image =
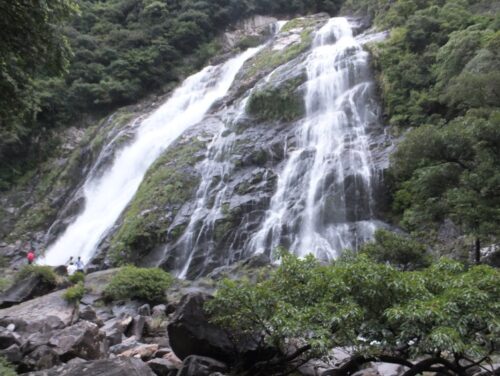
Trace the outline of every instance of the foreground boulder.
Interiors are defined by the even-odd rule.
[[[22,280],[17,282],[4,293],[0,295],[0,308],[6,308],[49,293],[54,290],[55,286],[47,281],[39,275],[32,275]]]
[[[198,292],[185,295],[181,300],[167,328],[170,345],[175,354],[182,360],[191,355],[203,356],[215,359],[231,364],[238,363],[244,366],[250,365],[256,362],[269,360],[277,353],[276,349],[261,346],[258,341],[251,337],[241,338],[236,342],[231,341],[227,330],[211,323],[203,307],[205,302],[212,297],[207,294]]]
[[[76,324],[66,328],[57,333],[50,339],[49,344],[52,346],[63,362],[77,357],[88,360],[93,359],[97,359],[101,357],[100,347],[105,335],[101,332],[96,324],[86,321],[81,321]]]
[[[114,359],[101,360],[86,362],[79,362],[75,364],[68,364],[57,366],[47,370],[26,373],[25,376],[156,376],[153,372],[145,363],[138,359],[134,358],[116,358]]]
[[[184,360],[184,364],[180,371],[177,374],[177,376],[209,376],[217,372],[223,372],[227,371],[227,366],[223,363],[213,359],[207,357],[197,356],[189,356]]]
[[[182,360],[191,355],[205,356],[222,360],[230,360],[235,352],[234,347],[224,330],[210,322],[203,309],[203,304],[211,297],[203,293],[192,293],[184,296],[181,300],[167,328],[171,347],[175,354]]]
[[[16,331],[29,332],[40,332],[41,328],[49,326],[52,329],[63,327],[68,325],[73,321],[75,312],[75,307],[67,303],[63,298],[64,290],[60,290],[44,296],[30,300],[15,306],[0,310],[0,325],[5,326],[12,324],[16,325]]]

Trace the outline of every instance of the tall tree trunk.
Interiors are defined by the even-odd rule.
[[[476,237],[475,242],[475,263],[478,264],[480,263],[481,255],[481,245],[480,238],[478,237]]]

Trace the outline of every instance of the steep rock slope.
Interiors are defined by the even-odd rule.
[[[270,213],[271,202],[277,191],[280,177],[295,150],[302,150],[301,130],[309,115],[305,98],[308,92],[308,62],[315,35],[328,21],[328,14],[319,14],[276,24],[274,28],[282,27],[278,34],[266,43],[256,55],[247,61],[237,75],[228,95],[216,103],[202,120],[188,130],[164,151],[149,169],[132,200],[113,226],[105,231],[98,241],[92,263],[97,266],[131,262],[144,265],[159,265],[184,277],[192,278],[209,272],[218,266],[229,264],[257,252],[270,253],[278,243],[269,242],[264,249],[257,249],[255,238]],[[105,175],[116,150],[120,150],[124,140],[133,140],[145,115],[135,116],[128,111],[124,120],[118,121],[113,117],[95,130],[100,133],[94,140],[81,142],[83,146],[102,140],[84,166],[78,167],[85,172],[64,187],[64,196],[40,222],[38,238],[43,245],[51,244],[80,214],[84,207],[83,182],[89,172],[97,176]],[[363,221],[379,218],[383,192],[379,178],[386,167],[390,140],[378,122],[378,109],[375,101],[373,86],[368,78],[366,96],[368,134],[361,137],[368,140],[364,148],[371,154],[370,181],[372,192],[368,193],[357,187],[356,172],[352,176],[354,180],[343,189],[351,197],[371,195],[375,204]],[[281,232],[276,241],[286,246],[292,246],[302,221],[299,215]],[[347,80],[355,82],[370,72],[360,72],[347,54]],[[26,232],[21,217],[11,233],[11,240]],[[347,228],[347,234],[357,240],[347,246],[355,246],[363,237],[357,238],[356,227]],[[354,214],[350,217],[357,221],[356,198],[346,204]],[[259,20],[259,27],[267,28],[274,23],[272,19]],[[334,45],[338,36],[332,34],[324,45]],[[51,187],[38,195],[50,197],[53,193]],[[360,45],[371,39],[359,36],[356,43]],[[34,213],[33,208],[27,205],[26,218]],[[234,35],[227,35],[228,43],[234,45]],[[318,256],[329,258],[331,254],[316,252]],[[300,158],[312,155],[306,149]],[[350,25],[356,30],[356,24],[353,20]],[[17,247],[9,247],[11,254]],[[68,256],[75,250],[68,248]],[[353,116],[347,109],[346,116]],[[82,237],[87,236],[82,228]]]

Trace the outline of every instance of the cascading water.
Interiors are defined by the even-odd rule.
[[[183,251],[184,259],[182,268],[179,273],[180,278],[186,277],[194,255],[202,249],[203,256],[210,255],[214,250],[215,223],[222,215],[224,199],[232,192],[227,192],[228,187],[225,182],[233,167],[228,158],[234,145],[235,134],[224,135],[228,128],[223,127],[213,139],[207,150],[207,156],[200,166],[201,175],[200,184],[196,196],[196,206],[185,232],[179,240],[179,246]],[[227,116],[225,123],[235,122],[245,111],[245,107],[248,96],[236,108],[236,112]],[[211,194],[215,199],[210,203]]]
[[[101,176],[90,175],[84,185],[85,209],[47,251],[43,262],[52,265],[64,264],[69,256],[81,256],[85,262],[91,258],[99,243],[116,221],[137,190],[148,168],[166,148],[188,128],[201,121],[214,102],[226,95],[236,75],[246,60],[257,52],[259,48],[253,48],[219,66],[210,66],[185,80],[181,87],[176,90],[167,102],[142,122],[132,143],[117,154],[110,168]]]
[[[374,217],[373,183],[377,176],[370,151],[370,127],[379,128],[368,61],[368,55],[353,35],[347,18],[332,18],[316,34],[307,63],[306,116],[298,132],[296,149],[290,151],[288,160],[279,177],[277,188],[262,226],[249,243],[249,247],[253,253],[270,252],[281,244],[300,256],[310,253],[321,259],[332,259],[340,251],[347,248],[357,248],[358,244],[371,238],[379,223]]]

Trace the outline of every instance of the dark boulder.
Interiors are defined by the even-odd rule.
[[[57,366],[47,370],[27,373],[25,376],[155,376],[152,370],[143,362],[139,359],[133,358],[116,358],[114,359],[91,361],[75,364],[68,364]]]
[[[87,321],[81,321],[76,324],[66,328],[60,331],[51,337],[49,343],[60,357],[62,361],[67,361],[76,357],[82,358],[87,360],[94,359],[99,359],[101,356],[101,352],[100,347],[104,338],[104,334],[100,332],[97,325]]]
[[[51,368],[61,363],[59,356],[53,348],[49,346],[45,345],[41,345],[34,350],[28,354],[23,358],[18,366],[19,370],[24,372],[42,370]]]
[[[167,328],[171,347],[176,355],[182,360],[191,355],[195,355],[206,356],[222,360],[228,360],[234,357],[234,347],[223,329],[209,322],[209,319],[203,309],[204,302],[208,300],[210,296],[203,293],[192,293],[184,296],[181,300]]]
[[[11,363],[19,363],[21,360],[23,356],[22,352],[20,348],[17,344],[14,344],[9,347],[0,351],[0,356],[2,356]]]
[[[138,315],[136,315],[133,319],[131,324],[126,332],[127,337],[134,336],[137,340],[141,339],[143,334],[146,321],[144,316]]]
[[[182,360],[191,355],[205,356],[226,362],[230,364],[236,363],[240,363],[244,365],[271,359],[277,352],[275,349],[258,345],[260,342],[250,337],[240,338],[236,341],[231,341],[227,330],[211,323],[203,308],[204,302],[211,298],[210,295],[202,293],[191,293],[184,296],[181,300],[167,328],[170,345],[175,354]]]
[[[154,373],[158,376],[169,376],[172,372],[176,372],[178,370],[166,359],[156,358],[147,362],[148,365]]]
[[[125,332],[130,330],[129,327],[131,327],[133,322],[133,318],[127,314],[123,314],[120,318],[114,317],[106,321],[101,329],[105,333],[109,346],[114,346],[120,344],[124,338]],[[134,341],[139,338],[133,338]]]
[[[99,327],[103,326],[103,321],[98,318],[96,313],[94,309],[90,306],[87,305],[82,308],[79,313],[79,319],[81,320],[85,320],[93,323],[99,326]]]
[[[223,363],[211,358],[200,356],[193,355],[186,358],[183,363],[183,367],[181,369],[177,374],[177,376],[209,376],[214,373],[219,372],[224,372],[228,370],[227,366]]]
[[[144,304],[138,308],[138,314],[144,316],[151,316],[151,308],[149,304]]]
[[[19,335],[9,330],[2,327],[0,327],[0,350],[8,348],[13,345],[20,345],[20,340]]]
[[[6,291],[0,295],[0,308],[5,308],[27,301],[36,297],[42,296],[47,294],[54,290],[55,286],[44,279],[39,275],[32,275],[22,280],[17,282]]]

